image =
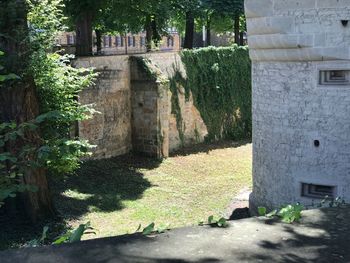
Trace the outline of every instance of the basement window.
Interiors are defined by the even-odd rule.
[[[335,198],[336,196],[336,187],[334,186],[320,185],[312,184],[302,183],[302,193],[301,193],[303,197],[316,198],[324,199],[327,195],[330,198]]]
[[[319,82],[320,85],[349,85],[350,83],[350,70],[323,70],[325,71],[320,71]]]

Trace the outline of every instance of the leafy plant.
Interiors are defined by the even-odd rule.
[[[155,230],[155,224],[153,221],[152,223],[143,229],[142,234],[144,235],[148,235],[154,232]]]
[[[96,111],[92,110],[92,105],[81,105],[78,100],[79,92],[92,85],[96,76],[91,69],[75,69],[71,64],[72,56],[63,56],[53,52],[54,40],[60,30],[64,29],[63,23],[65,19],[62,13],[62,0],[28,0],[29,11],[28,18],[30,25],[30,45],[32,50],[30,57],[30,64],[25,74],[33,76],[39,94],[41,115],[24,123],[9,122],[0,124],[0,183],[0,207],[6,198],[15,197],[17,192],[36,191],[37,186],[24,184],[23,175],[29,168],[46,169],[52,174],[70,173],[79,167],[81,157],[89,155],[92,147],[87,141],[81,140],[72,132],[72,128],[76,122],[91,118]],[[16,81],[19,77],[13,74],[1,74],[5,70],[0,64],[0,85],[6,81]],[[24,145],[15,152],[11,150],[13,145]],[[37,138],[32,138],[31,131],[36,131]],[[0,57],[5,54],[1,51]]]
[[[278,210],[277,216],[279,216],[283,222],[288,223],[298,222],[301,218],[301,213],[303,209],[303,206],[299,204],[294,204],[296,205],[288,205],[281,208],[279,212]]]
[[[87,224],[80,224],[79,227],[72,231],[68,231],[68,232],[61,236],[52,243],[55,245],[57,245],[65,243],[72,243],[81,241],[81,238],[86,234],[95,234],[95,232],[88,230],[92,230],[94,229],[90,226],[90,222],[85,223]]]
[[[221,227],[219,228],[224,228],[228,227],[227,219],[226,219],[222,217],[221,218],[217,218],[212,215],[208,217],[208,224],[212,226]],[[203,225],[202,223],[201,225]]]
[[[344,199],[340,197],[336,197],[335,199],[328,196],[325,196],[325,197],[318,205],[319,208],[326,207],[341,207],[341,206],[346,204],[345,200]]]
[[[267,211],[266,207],[258,207],[258,212],[259,216],[266,216]]]
[[[156,228],[154,222],[153,222],[147,226],[143,229],[142,234],[147,236],[148,235],[155,233],[159,233],[157,234],[163,233],[167,230],[169,230],[169,225],[160,225],[160,226]],[[137,233],[141,228],[141,223],[136,231]]]
[[[301,212],[302,212],[304,208],[301,204],[297,203],[298,204],[292,204],[284,206],[282,206],[278,211],[277,209],[270,212],[271,213],[266,214],[267,209],[264,207],[258,207],[258,210],[259,216],[273,217],[277,217],[281,219],[283,222],[288,223],[298,222],[301,218]]]
[[[66,232],[66,233],[58,237],[52,244],[57,245],[63,244],[66,243],[72,243],[81,241],[81,239],[84,235],[89,234],[95,234],[95,232],[89,230],[93,230],[94,229],[90,226],[90,222],[85,223],[87,224],[82,224],[78,226],[75,230]],[[43,229],[41,237],[37,239],[35,239],[31,241],[27,244],[27,247],[36,247],[41,246],[45,243],[43,242],[48,239],[48,234],[49,226],[44,226]]]

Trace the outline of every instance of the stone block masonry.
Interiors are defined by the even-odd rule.
[[[94,104],[96,110],[100,112],[91,120],[80,122],[78,126],[78,132],[80,137],[97,146],[93,153],[92,159],[108,158],[132,152],[158,158],[167,157],[169,153],[178,149],[184,145],[189,145],[203,141],[207,131],[206,127],[198,111],[193,104],[193,99],[187,100],[179,87],[179,96],[184,128],[184,144],[180,139],[180,135],[176,123],[176,116],[171,113],[171,93],[167,83],[159,83],[147,75],[145,71],[137,67],[127,55],[118,56],[104,56],[80,58],[74,62],[76,67],[94,68],[99,74],[95,85],[81,92],[78,100],[83,104]],[[174,64],[185,74],[180,57],[175,51],[165,53],[155,53],[140,55],[149,59],[157,66],[166,77],[171,77],[174,72]]]
[[[250,54],[253,64],[253,192],[249,201],[253,210],[258,206],[266,206],[270,208],[276,208],[284,204],[300,202],[307,206],[317,203],[327,195],[332,198],[342,197],[346,202],[350,202],[350,69],[350,10],[349,1],[333,0],[245,0]]]
[[[90,143],[97,146],[93,153],[93,158],[99,159],[102,158],[108,158],[128,153],[132,148],[131,144],[132,140],[131,136],[132,132],[130,118],[131,120],[131,92],[130,87],[129,56],[121,56],[117,58],[111,57],[94,57],[80,58],[75,62],[75,66],[79,67],[94,68],[100,74],[94,86],[84,90],[79,97],[80,104],[94,104],[94,108],[101,113],[96,114],[93,119],[82,122],[78,124],[79,132],[79,136],[90,141]]]
[[[132,136],[133,150],[136,153],[158,158],[169,157],[169,128],[168,95],[169,85],[168,81],[160,81],[153,76],[150,75],[145,68],[138,64],[137,58],[131,58],[131,84],[132,96],[131,100],[132,108],[132,128],[133,132]]]

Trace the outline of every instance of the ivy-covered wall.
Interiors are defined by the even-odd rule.
[[[219,48],[211,47],[194,50],[186,50],[181,53],[181,58],[185,68],[187,77],[185,81],[177,76],[177,80],[181,80],[188,96],[192,93],[195,105],[200,112],[208,130],[208,141],[224,139],[235,139],[250,138],[252,130],[251,95],[251,61],[250,61],[247,47],[240,47],[236,46]]]

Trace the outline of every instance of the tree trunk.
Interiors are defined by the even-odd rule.
[[[188,11],[187,13],[186,11],[186,27],[184,43],[184,48],[189,49],[193,49],[194,35],[194,15],[192,11]]]
[[[102,54],[102,31],[100,30],[95,30],[96,36],[96,42],[97,50],[97,54],[100,55]]]
[[[150,52],[152,49],[153,31],[152,24],[152,20],[151,16],[147,16],[146,21],[145,27],[146,35],[146,52]]]
[[[158,27],[156,19],[152,19],[151,26],[152,24],[152,38],[156,46],[158,46],[160,42],[162,39],[162,38],[159,31],[158,32]]]
[[[5,69],[9,72],[14,73],[21,77],[21,80],[13,82],[6,82],[0,90],[0,123],[13,121],[18,124],[32,120],[39,115],[39,106],[35,83],[33,78],[29,73],[28,67],[30,55],[30,50],[28,41],[29,35],[27,24],[27,14],[28,10],[25,0],[6,0],[2,2],[2,9],[5,11],[0,11],[0,31],[2,35],[0,39],[0,50],[5,51],[4,63]],[[32,222],[36,222],[39,218],[54,214],[54,211],[47,181],[45,170],[38,168],[28,168],[23,175],[23,183],[32,185],[36,185],[39,189],[36,193],[28,192],[22,194],[22,199],[25,210]],[[10,151],[13,155],[17,155],[24,145],[39,145],[40,137],[37,131],[28,131],[25,135],[27,141],[19,140],[7,145],[5,150]]]
[[[240,46],[244,46],[244,33],[242,30],[240,33]]]
[[[240,42],[240,36],[239,38],[240,30],[240,18],[238,14],[236,17],[235,15],[234,22],[234,28],[235,42],[238,46]]]
[[[209,46],[211,45],[211,19],[208,19],[207,24],[206,39],[206,45]]]
[[[93,17],[91,12],[85,11],[78,18],[76,22],[76,55],[79,56],[91,56],[93,52],[92,47],[92,17]]]

